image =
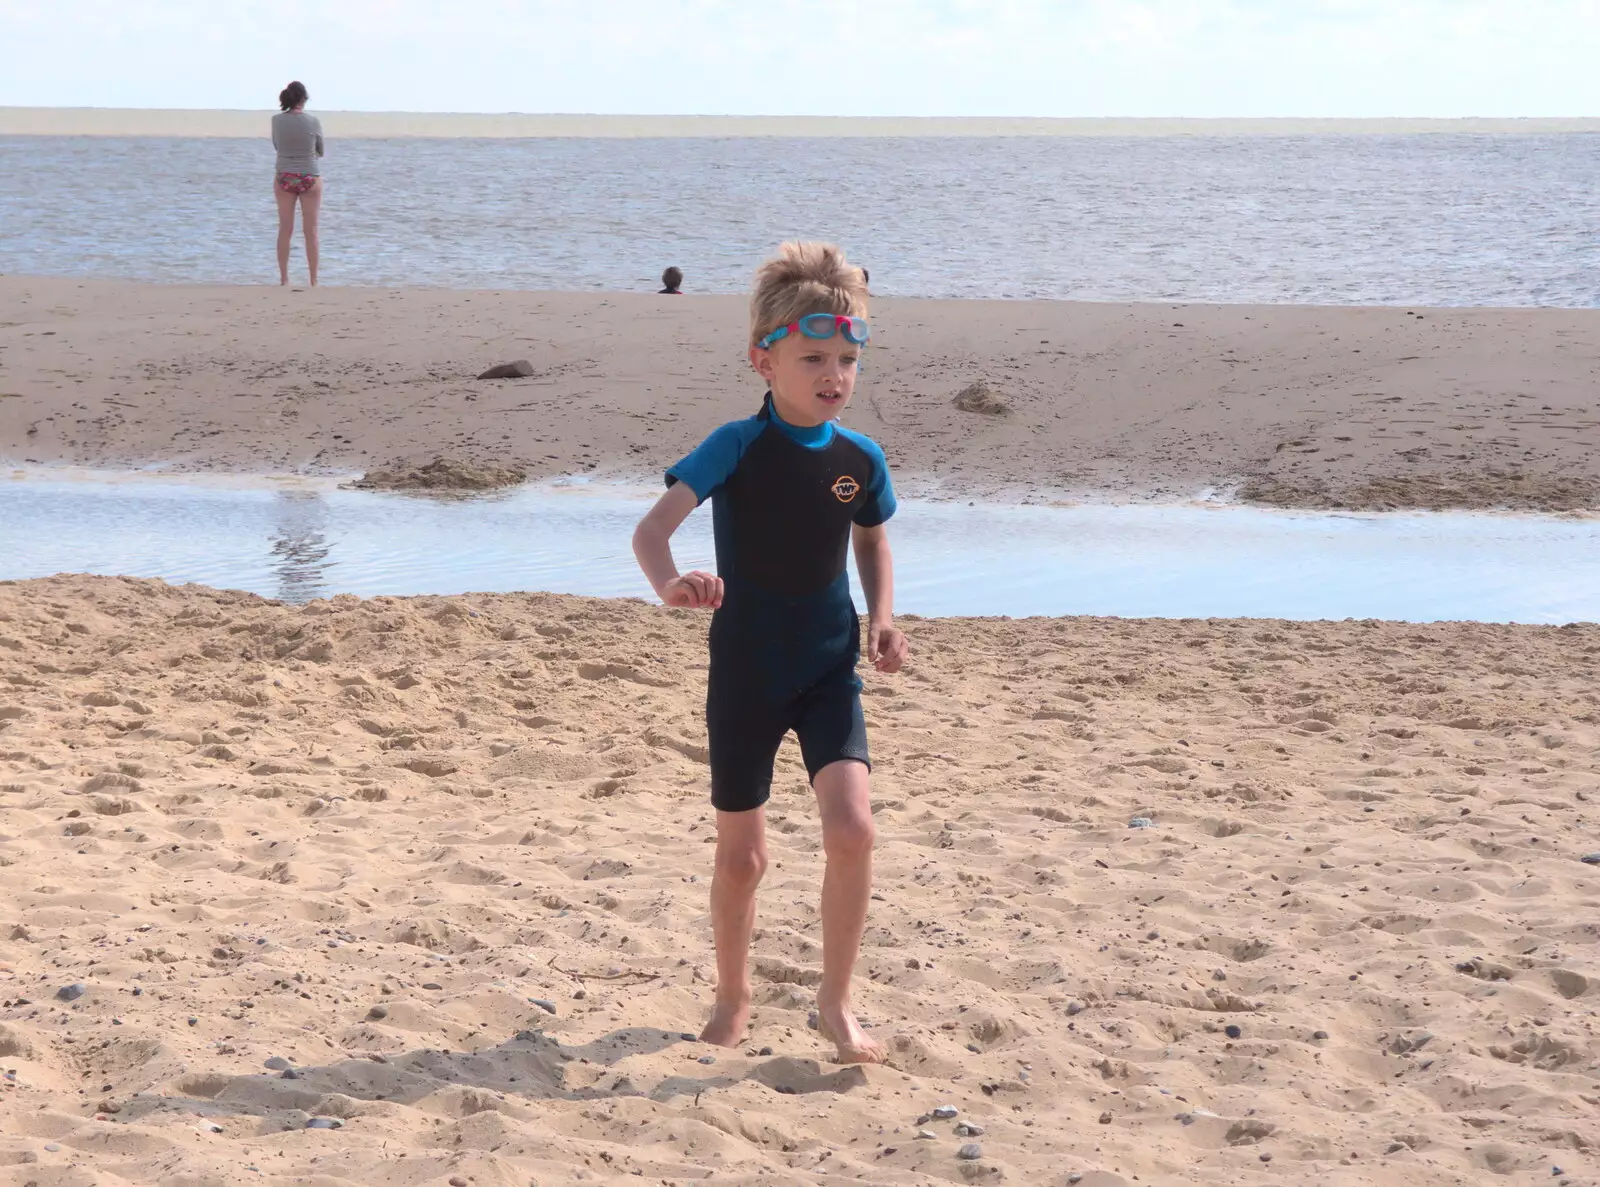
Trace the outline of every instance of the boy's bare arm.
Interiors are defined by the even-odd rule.
[[[633,538],[633,549],[641,569],[662,601],[668,605],[692,608],[716,608],[722,604],[723,582],[715,575],[698,571],[679,575],[670,544],[671,536],[697,505],[696,493],[684,483],[677,483],[662,496],[637,526]]]
[[[852,528],[852,538],[861,582],[867,603],[869,620],[867,644],[868,658],[881,671],[892,673],[900,669],[908,653],[908,644],[904,634],[893,626],[894,587],[892,556],[885,526],[864,527],[857,525]]]

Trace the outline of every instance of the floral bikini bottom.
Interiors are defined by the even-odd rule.
[[[316,185],[319,179],[318,175],[309,175],[292,172],[283,172],[278,174],[276,179],[278,188],[287,193],[294,195],[303,195]]]

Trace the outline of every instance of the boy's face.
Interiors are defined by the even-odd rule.
[[[803,427],[820,425],[839,416],[852,398],[862,348],[840,334],[828,339],[813,339],[800,334],[791,334],[767,348],[751,347],[749,354],[752,365],[769,385],[778,414],[788,423]]]

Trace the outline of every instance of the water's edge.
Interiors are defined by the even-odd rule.
[[[1181,504],[973,504],[906,499],[892,523],[899,611],[927,616],[1058,616],[1457,619],[1551,623],[1600,620],[1600,519],[1454,512],[1316,513],[1197,501]],[[190,480],[147,474],[98,480],[81,472],[72,479],[32,476],[0,482],[0,579],[22,579],[69,571],[152,577],[251,591],[296,602],[348,592],[363,596],[531,590],[606,596],[651,596],[631,554],[631,532],[657,489],[571,480],[465,499],[343,490],[334,478],[213,476]],[[673,542],[680,568],[715,568],[710,514],[702,510],[687,521]]]

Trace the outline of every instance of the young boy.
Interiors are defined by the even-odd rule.
[[[846,543],[852,540],[869,614],[867,656],[881,672],[898,672],[909,650],[892,617],[892,563],[884,525],[897,506],[882,451],[873,442],[834,423],[851,399],[868,330],[865,279],[836,246],[789,242],[758,273],[751,303],[749,360],[770,388],[757,415],[721,426],[665,475],[669,489],[637,527],[635,555],[657,594],[670,606],[712,608],[707,718],[717,842],[711,904],[718,971],[715,1005],[701,1040],[734,1047],[744,1038],[752,997],[746,962],[754,923],[756,890],[767,864],[764,821],[776,750],[790,728],[796,732],[819,808],[826,861],[822,890],[823,976],[817,994],[820,1032],[837,1045],[839,1062],[882,1062],[885,1053],[852,1014],[849,991],[869,903],[874,826],[869,801],[869,759],[857,671],[861,630],[846,574]],[[669,539],[692,509],[712,499],[718,574],[678,574]]]

